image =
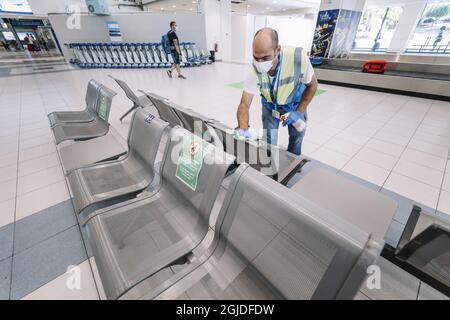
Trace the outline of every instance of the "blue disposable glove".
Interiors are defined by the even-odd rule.
[[[300,120],[302,120],[303,121],[301,112],[296,111],[291,111],[287,119],[282,123],[283,127],[290,125],[292,125]]]
[[[249,130],[248,129],[244,129],[240,128],[236,130],[237,134],[241,137],[247,139],[252,139],[252,136]]]

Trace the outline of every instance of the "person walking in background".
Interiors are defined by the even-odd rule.
[[[179,46],[179,40],[177,35],[176,32],[178,28],[176,21],[172,21],[171,23],[170,21],[170,26],[171,30],[167,34],[172,57],[174,62],[169,70],[167,70],[167,73],[170,78],[172,78],[172,73],[175,68],[179,77],[177,78],[186,79],[186,78],[181,72],[180,64],[180,60],[182,55],[181,50]]]
[[[48,51],[48,47],[46,42],[44,38],[39,36],[38,37],[38,42],[40,46],[44,51]]]
[[[436,47],[443,39],[443,34],[446,29],[446,26],[442,26],[439,31],[437,36],[436,37],[435,41],[433,45],[433,49],[434,51]]]
[[[26,46],[27,51],[30,52],[33,50],[31,39],[28,36],[28,35],[24,37],[24,40],[23,40]]]

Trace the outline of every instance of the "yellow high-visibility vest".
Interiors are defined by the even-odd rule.
[[[281,69],[276,88],[274,88],[275,100],[277,101],[273,101],[270,90],[271,85],[268,73],[261,73],[253,66],[254,71],[257,78],[258,87],[261,94],[268,103],[276,103],[278,105],[286,105],[290,104],[299,86],[303,83],[306,69],[308,65],[308,56],[306,50],[300,47],[283,47],[281,55],[282,58],[281,63]]]

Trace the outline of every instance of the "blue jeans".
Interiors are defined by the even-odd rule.
[[[265,107],[262,107],[262,118],[264,133],[263,137],[269,144],[278,145],[278,128],[280,124],[280,120],[272,116],[272,111]],[[302,143],[306,130],[299,132],[290,124],[288,127],[289,138],[288,151],[294,154],[301,155]],[[303,113],[301,113],[305,122],[307,121],[307,113],[306,111]]]

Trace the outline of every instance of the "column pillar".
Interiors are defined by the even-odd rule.
[[[340,58],[349,56],[362,12],[364,8],[366,0],[322,0],[316,26],[315,40],[313,42],[313,47],[311,51],[312,55],[328,58],[329,57]]]
[[[207,50],[213,50],[216,43],[218,46],[218,51],[216,54],[216,59],[227,60],[231,60],[231,0],[223,0],[219,1],[207,0],[202,0],[200,3],[200,11],[204,14],[205,18],[206,39],[207,45]]]
[[[407,46],[413,35],[418,22],[422,15],[428,1],[422,0],[424,1],[407,4],[403,5],[403,11],[388,49],[387,52],[389,53],[402,54],[404,50]]]

